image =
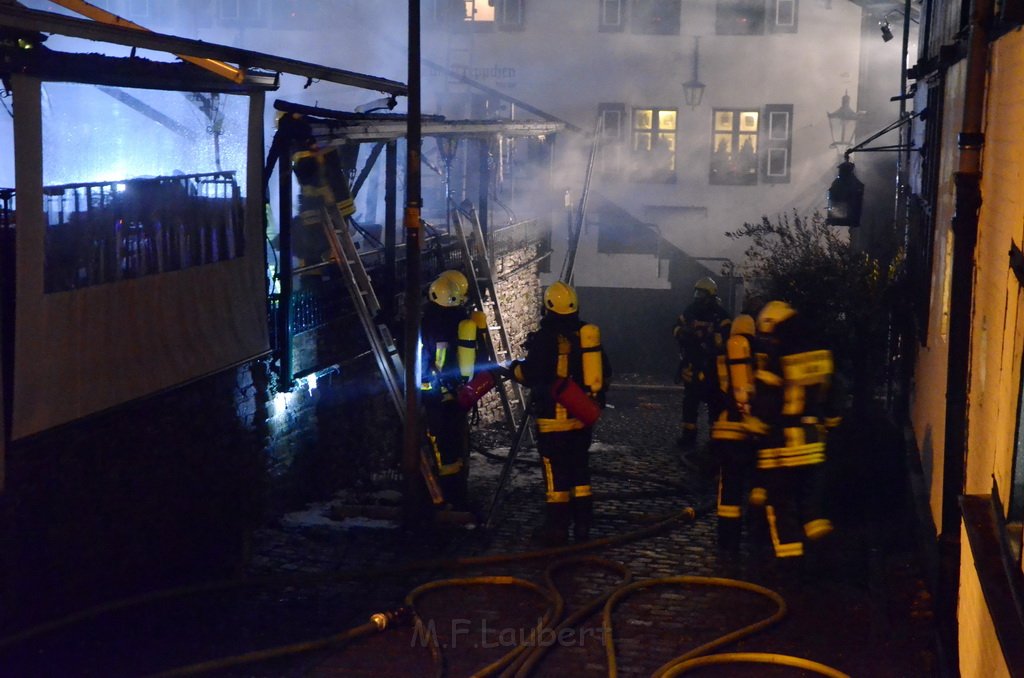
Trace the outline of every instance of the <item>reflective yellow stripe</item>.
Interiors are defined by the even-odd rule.
[[[832,532],[834,528],[830,520],[826,519],[817,519],[804,524],[804,532],[808,539],[815,540],[823,538]]]
[[[825,460],[825,442],[815,442],[793,447],[767,448],[758,451],[757,467],[764,469],[803,466],[821,463]]]
[[[548,491],[546,494],[546,503],[568,503],[570,500],[570,492],[566,491]]]
[[[590,485],[580,485],[573,488],[573,496],[577,498],[589,497],[592,494]]]
[[[717,508],[717,516],[724,518],[741,518],[741,510],[739,506],[732,506],[719,504]]]
[[[461,471],[463,467],[463,460],[458,460],[450,464],[445,465],[440,463],[440,458],[438,457],[439,461],[438,466],[438,472],[439,476],[443,476],[454,475]]]
[[[447,352],[447,342],[438,342],[435,347],[435,351],[434,362],[438,370],[442,370],[445,364]]]
[[[426,435],[433,451],[436,462],[440,468],[441,462],[441,458],[440,451],[437,444],[436,437],[428,431],[427,431]]]
[[[580,420],[572,418],[551,419],[549,418],[540,419],[536,419],[538,431],[543,432],[557,432],[580,429],[584,428],[584,424]]]
[[[560,335],[558,337],[558,356],[556,370],[556,376],[561,377],[566,377],[569,375],[568,370],[568,354],[570,350],[569,341],[564,337]]]
[[[755,374],[755,378],[771,386],[780,386],[784,383],[782,377],[764,369],[758,369]]]
[[[804,412],[805,406],[805,398],[806,390],[802,385],[787,384],[784,389],[782,414],[787,415],[798,415]]]
[[[784,430],[785,446],[788,448],[797,448],[803,446],[806,442],[805,430],[801,427],[786,427]]]
[[[738,430],[719,428],[713,427],[710,436],[713,440],[726,440],[739,441],[746,440],[750,435],[743,429]]]
[[[718,484],[717,503],[717,516],[724,518],[731,518],[733,519],[741,517],[741,507],[737,505],[725,504],[722,500],[724,483],[720,475]]]
[[[542,457],[542,461],[547,494],[550,495],[554,490],[553,475],[549,459]]]
[[[803,555],[803,542],[782,543],[778,535],[775,512],[773,507],[769,505],[766,508],[766,516],[769,526],[769,530],[774,552],[777,558],[794,557],[798,557]]]

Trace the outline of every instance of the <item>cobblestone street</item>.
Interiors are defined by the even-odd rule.
[[[841,426],[832,451],[832,512],[838,527],[828,552],[798,570],[779,568],[766,543],[747,536],[739,554],[719,553],[715,545],[714,478],[685,462],[675,446],[680,392],[671,386],[621,386],[613,388],[592,449],[595,523],[589,547],[536,555],[529,534],[542,516],[543,484],[535,449],[525,449],[515,465],[491,529],[438,521],[430,532],[409,533],[395,519],[396,493],[343,497],[276,520],[255,534],[250,569],[237,585],[213,586],[116,611],[27,645],[18,657],[26,672],[6,675],[146,676],[175,667],[220,668],[216,676],[433,676],[440,665],[448,676],[471,676],[525,642],[551,602],[547,577],[565,600],[561,621],[631,579],[650,583],[620,598],[609,611],[618,676],[646,676],[691,649],[776,614],[780,607],[760,586],[784,599],[785,615],[774,624],[717,651],[787,655],[852,676],[903,678],[940,675],[934,650],[931,610],[915,548],[911,503],[900,459],[878,460],[898,447],[863,446],[848,432],[872,427]],[[546,651],[531,667],[533,676],[598,675],[608,673],[601,603],[575,623],[534,643]],[[475,431],[470,475],[473,502],[482,514],[489,505],[508,450],[508,432],[490,428]],[[367,623],[372,614],[398,609],[409,602],[436,637],[441,655],[434,661],[426,635],[405,624],[340,643],[337,634]],[[794,667],[732,664],[704,669],[708,675],[810,675]],[[255,661],[254,651],[280,647],[280,657]],[[357,499],[365,515],[344,514],[344,505]]]

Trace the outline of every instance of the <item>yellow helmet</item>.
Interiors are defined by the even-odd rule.
[[[443,277],[439,277],[429,286],[428,295],[431,301],[443,307],[455,307],[460,305],[460,293],[455,283],[450,279]]]
[[[753,317],[747,314],[739,314],[732,320],[730,332],[730,336],[740,335],[753,336],[755,333],[755,321]]]
[[[711,277],[703,277],[694,284],[695,296],[702,292],[709,296],[715,296],[717,293],[717,284]]]
[[[554,313],[564,315],[574,313],[578,311],[578,299],[576,293],[572,287],[561,281],[557,281],[548,287],[544,295],[544,303],[545,309]]]
[[[467,277],[462,272],[455,269],[451,269],[445,271],[440,274],[439,278],[446,278],[454,283],[459,292],[460,298],[459,304],[463,304],[468,300],[469,284]]]
[[[772,333],[778,324],[796,315],[796,310],[785,301],[774,300],[767,303],[758,315],[757,322],[757,332],[764,334],[768,334]]]

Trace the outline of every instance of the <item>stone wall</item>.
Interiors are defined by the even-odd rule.
[[[512,355],[504,361],[525,356],[523,345],[529,332],[537,328],[542,307],[542,292],[539,281],[539,269],[547,265],[550,249],[544,225],[535,221],[528,221],[497,231],[493,235],[491,247],[496,290],[501,314]],[[493,390],[478,403],[479,425],[486,426],[507,421],[499,394]],[[492,331],[492,341],[496,347],[500,345],[497,331]],[[513,390],[507,384],[506,389],[507,397],[513,397]],[[493,313],[489,313],[488,321],[491,326],[495,325]]]

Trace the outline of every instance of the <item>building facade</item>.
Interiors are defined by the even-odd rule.
[[[1024,113],[1024,44],[1020,30],[1024,7],[1019,2],[923,2],[922,30],[927,32],[911,74],[914,84],[914,113],[927,112],[913,124],[909,207],[906,226],[912,299],[908,316],[908,414],[915,459],[920,467],[927,525],[932,529],[936,586],[946,649],[963,676],[1018,675],[1023,669],[1021,606],[1021,528],[1024,504],[1021,412],[1024,329],[1021,324],[1023,271],[1020,247],[1024,234],[1024,205],[1020,193],[1024,148],[1020,131]]]

